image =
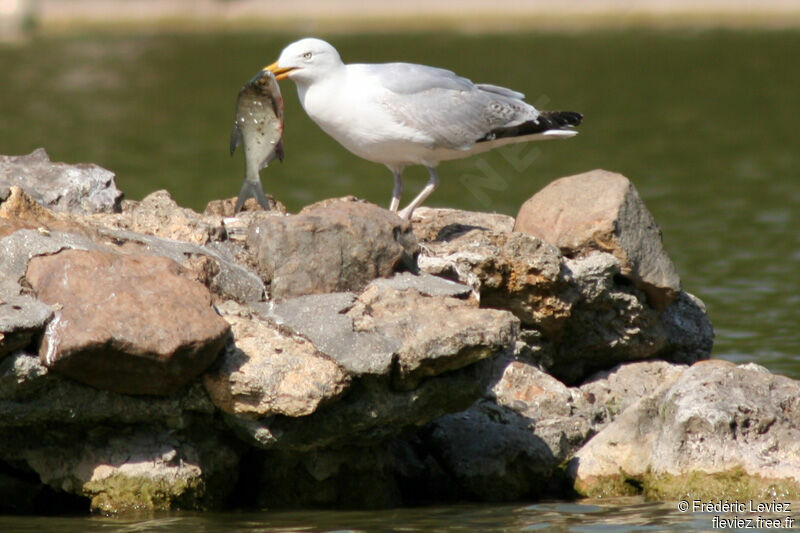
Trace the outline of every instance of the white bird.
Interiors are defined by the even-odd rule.
[[[535,140],[571,137],[577,133],[572,127],[581,124],[581,113],[539,111],[525,101],[522,93],[489,84],[476,84],[447,70],[423,65],[404,63],[370,64],[344,64],[335,48],[325,41],[314,38],[305,38],[287,46],[276,62],[263,68],[274,73],[279,81],[288,78],[296,84],[301,105],[313,121],[324,131],[357,156],[386,165],[394,175],[394,187],[389,210],[397,212],[403,190],[401,174],[406,166],[423,164],[429,171],[429,181],[413,201],[397,214],[406,219],[435,190],[439,182],[435,169],[440,161],[462,158],[507,144]]]

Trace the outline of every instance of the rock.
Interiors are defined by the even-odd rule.
[[[663,247],[660,229],[642,201],[632,183],[622,175],[602,170],[561,178],[551,183],[524,203],[517,216],[514,230],[535,236],[558,247],[566,257],[579,257],[593,251],[609,252],[620,260],[622,274],[631,279],[636,286],[646,292],[652,303],[658,310],[664,309],[680,290],[680,280],[676,269]]]
[[[272,316],[278,321],[311,340],[318,349],[336,361],[352,376],[371,375],[384,375],[390,371],[394,353],[400,348],[401,342],[379,332],[365,332],[355,331],[352,319],[344,313],[355,303],[356,296],[351,293],[330,293],[332,294],[311,295],[285,300],[264,311],[265,316]]]
[[[317,450],[297,455],[290,455],[268,452],[257,455],[242,478],[248,506],[257,508],[330,508],[337,509],[369,508],[395,508],[403,505],[398,484],[393,475],[391,455],[382,447]]]
[[[350,201],[338,201],[306,208],[300,214],[284,217],[268,217],[251,226],[247,239],[247,246],[251,251],[259,273],[269,288],[272,299],[283,299],[310,294],[333,292],[360,291],[374,278],[387,277],[397,270],[412,266],[416,247],[410,225],[389,211],[370,204]]]
[[[36,335],[40,334],[44,329],[45,325],[52,315],[52,308],[27,296],[4,296],[0,292],[0,359],[14,351],[28,346]]]
[[[227,233],[222,217],[201,215],[189,209],[182,208],[173,200],[168,192],[164,190],[159,190],[148,195],[140,202],[133,203],[124,210],[122,214],[111,217],[106,217],[105,226],[132,231],[143,234],[202,245],[207,243],[226,239]]]
[[[596,371],[610,368],[617,363],[655,358],[678,363],[691,363],[708,357],[713,343],[713,331],[702,303],[692,296],[682,292],[673,297],[673,302],[661,313],[652,307],[644,294],[633,286],[620,281],[620,261],[610,253],[594,252],[585,256],[565,261],[565,268],[577,295],[571,308],[569,320],[564,321],[562,329],[555,339],[552,359],[541,362],[549,373],[568,384],[577,384]]]
[[[203,215],[210,216],[231,217],[238,216],[235,212],[236,197],[210,201],[204,210]],[[269,207],[267,211],[283,215],[287,213],[285,205],[269,194],[265,194]],[[245,202],[239,215],[250,212],[265,211],[255,198],[248,198]]]
[[[558,250],[539,239],[522,233],[503,233],[473,229],[448,241],[428,243],[423,248],[418,260],[420,268],[428,273],[454,280],[472,287],[479,296],[481,306],[507,309],[513,312],[524,325],[537,328],[552,335],[556,335],[570,315],[575,295],[565,271],[562,267],[561,256]]]
[[[580,494],[609,496],[641,491],[651,499],[706,499],[769,500],[777,496],[787,501],[800,497],[800,383],[785,377],[773,375],[763,368],[752,364],[737,366],[728,362],[715,360],[695,364],[670,382],[630,406],[577,453],[570,463],[569,471]]]
[[[500,233],[509,233],[513,230],[514,220],[511,216],[493,213],[482,213],[452,209],[423,207],[415,209],[411,219],[413,230],[418,240],[422,242],[430,242],[435,241],[444,242],[475,229],[483,231],[494,231]]]
[[[96,387],[129,394],[172,394],[204,371],[218,355],[229,332],[229,325],[210,307],[210,295],[205,287],[180,275],[181,268],[170,259],[148,256],[128,256],[99,251],[65,250],[51,255],[34,257],[28,264],[26,278],[41,301],[60,307],[47,329],[39,352],[43,362],[54,370]]]
[[[451,473],[463,491],[471,497],[484,501],[510,501],[540,496],[545,489],[556,463],[547,445],[532,432],[534,424],[511,411],[488,403],[484,403],[462,413],[444,415],[428,428],[427,441],[441,461],[445,470]]]
[[[350,378],[343,369],[328,357],[318,351],[309,341],[270,321],[258,319],[248,309],[233,302],[228,302],[219,309],[232,328],[233,341],[229,343],[218,365],[204,375],[204,384],[216,406],[226,413],[253,418],[261,418],[279,414],[292,417],[304,416],[312,413],[320,406],[341,396],[349,384]]]
[[[60,490],[90,498],[92,511],[115,513],[146,510],[201,509],[220,506],[237,481],[234,473],[239,459],[231,448],[210,435],[191,440],[182,435],[143,429],[113,436],[90,437],[82,442],[68,443],[55,443],[46,437],[44,445],[24,452],[26,463],[38,473],[44,483]]]
[[[468,286],[422,272],[418,274],[414,274],[410,272],[400,272],[389,278],[378,278],[372,281],[369,286],[385,287],[401,291],[412,289],[425,296],[445,296],[461,298],[467,297],[472,293],[472,289]]]
[[[475,303],[448,297],[427,297],[414,290],[399,291],[388,287],[372,286],[362,293],[346,315],[352,319],[355,330],[363,332],[377,332],[400,341],[393,373],[394,386],[403,389],[414,389],[423,378],[469,365],[477,361],[508,350],[513,346],[519,331],[519,321],[510,312],[488,309],[478,309]]]
[[[448,414],[426,426],[420,433],[429,456],[441,462],[441,468],[452,475],[461,492],[479,500],[512,501],[539,496],[545,492],[551,497],[570,492],[562,486],[560,471],[562,465],[595,434],[612,421],[621,410],[643,397],[651,394],[667,380],[674,381],[686,367],[662,362],[645,362],[622,365],[610,372],[596,375],[593,381],[579,388],[566,386],[523,359],[505,356],[495,359],[492,383],[484,397],[462,413]]]
[[[171,429],[184,429],[198,420],[211,418],[214,413],[214,407],[200,383],[191,384],[178,394],[166,397],[136,396],[115,393],[94,388],[49,372],[36,355],[17,351],[0,362],[0,457],[16,448],[25,449],[38,446],[43,429],[68,426],[72,428],[151,424],[159,423]]]
[[[0,187],[19,186],[39,202],[55,211],[84,214],[97,213],[109,213],[119,211],[123,194],[116,186],[114,173],[93,164],[84,164],[70,165],[63,163],[53,163],[43,148],[38,148],[30,154],[22,156],[0,156]]]
[[[238,435],[252,446],[293,455],[321,449],[337,449],[378,446],[388,439],[424,425],[445,414],[464,410],[480,397],[488,381],[488,361],[483,361],[424,380],[414,390],[396,390],[389,386],[389,376],[363,376],[353,382],[348,393],[340,400],[322,407],[308,416],[294,417],[275,416],[271,419],[251,420],[239,417],[225,419]]]
[[[594,404],[601,406],[607,413],[602,417],[609,422],[638,400],[654,393],[658,388],[673,383],[688,366],[657,360],[622,364],[609,371],[598,372],[578,388]]]

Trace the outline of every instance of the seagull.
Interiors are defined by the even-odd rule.
[[[397,213],[403,191],[402,173],[406,166],[423,165],[428,169],[429,179],[423,190],[397,215],[409,220],[413,212],[438,186],[439,179],[435,169],[440,161],[462,158],[508,144],[537,140],[573,137],[583,117],[580,113],[567,111],[540,111],[524,101],[524,94],[491,84],[477,84],[448,70],[412,63],[344,64],[334,46],[318,38],[305,38],[286,46],[277,61],[262,69],[272,72],[279,81],[288,78],[296,84],[300,103],[311,119],[324,131],[356,156],[387,166],[395,178],[389,210]]]

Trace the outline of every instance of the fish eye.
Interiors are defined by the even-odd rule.
[[[312,56],[312,54],[309,50],[309,52],[305,52],[302,56],[305,60],[310,60]]]

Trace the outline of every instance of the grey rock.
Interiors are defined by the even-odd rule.
[[[287,328],[281,328],[271,321],[258,318],[247,308],[233,302],[228,302],[217,307],[231,327],[233,338],[215,366],[204,375],[204,384],[216,406],[226,413],[253,418],[262,418],[277,414],[296,417],[310,414],[322,405],[338,399],[349,386],[350,379],[345,370],[327,356],[319,352],[308,340],[293,333]]]
[[[54,254],[65,249],[88,250],[97,250],[102,248],[89,239],[81,235],[56,231],[49,231],[41,232],[30,229],[22,229],[0,239],[0,272],[2,276],[0,280],[0,298],[7,298],[21,294],[19,282],[24,279],[28,263],[33,257]]]
[[[117,212],[120,208],[122,193],[116,186],[114,173],[93,164],[81,164],[73,165],[51,162],[44,148],[38,148],[30,154],[22,156],[0,156],[0,187],[19,186],[42,204],[58,212],[66,212],[84,214]]]
[[[462,413],[445,415],[432,424],[427,430],[428,434],[427,440],[435,455],[441,458],[444,468],[453,475],[461,488],[472,497],[485,501],[510,501],[540,496],[547,486],[547,482],[556,466],[557,462],[545,442],[536,435],[533,429],[535,423],[522,417],[511,410],[501,408],[488,402],[481,403]]]
[[[346,315],[352,319],[356,331],[380,333],[400,341],[393,373],[393,383],[396,388],[413,389],[423,379],[466,366],[480,360],[512,349],[519,332],[519,322],[510,312],[490,309],[479,309],[475,302],[440,296],[430,297],[424,296],[415,290],[399,291],[385,286],[373,286],[364,291]]]
[[[675,363],[691,363],[709,356],[713,342],[713,330],[702,303],[696,298],[683,292],[677,293],[664,311],[659,312],[649,304],[647,297],[634,286],[619,282],[620,264],[616,257],[608,253],[595,252],[564,262],[574,288],[578,295],[573,304],[569,320],[566,321],[554,347],[555,355],[545,365],[549,373],[570,384],[578,383],[595,371],[609,368],[620,362],[658,358]]]
[[[659,310],[663,310],[680,290],[680,279],[676,269],[663,247],[660,229],[630,181],[622,175],[602,170],[561,178],[551,183],[524,203],[517,215],[514,230],[536,236],[558,247],[566,257],[577,257],[593,251],[610,252],[620,260],[622,274],[630,278],[635,285],[646,292],[652,304]]]
[[[667,382],[674,382],[686,367],[659,361],[630,363],[594,377],[593,381],[581,387],[568,387],[523,359],[512,357],[498,357],[494,362],[492,382],[484,397],[462,413],[446,415],[425,427],[420,433],[430,456],[441,462],[441,467],[452,475],[462,492],[478,499],[511,501],[539,496],[546,490],[550,496],[556,495],[548,484],[564,462],[614,419],[624,408],[653,393]]]
[[[776,494],[787,500],[796,499],[800,493],[800,383],[785,377],[773,375],[761,367],[712,360],[697,363],[649,395],[632,404],[579,451],[570,463],[569,471],[579,492],[589,495],[611,495],[629,492],[632,485],[640,487],[646,496],[661,499],[774,499]]]
[[[215,409],[200,383],[192,384],[180,393],[167,397],[135,396],[103,391],[51,373],[39,360],[38,356],[24,352],[17,352],[0,361],[0,429],[18,435],[27,431],[32,440],[24,446],[34,445],[40,437],[38,428],[64,425],[78,428],[108,425],[126,425],[160,423],[174,429],[186,428],[195,418],[210,418]],[[7,450],[14,448],[6,441],[0,440],[0,449]]]
[[[397,270],[412,267],[416,244],[410,225],[389,211],[370,204],[351,201],[333,201],[305,208],[300,214],[284,217],[268,217],[251,226],[246,243],[261,276],[268,285],[272,299],[283,299],[317,293],[360,291],[374,278],[387,277]]]
[[[372,281],[369,286],[386,287],[401,291],[412,289],[426,296],[468,297],[472,292],[471,287],[423,272],[416,274],[409,272],[402,272],[396,274],[390,278],[379,278]]]
[[[43,331],[46,324],[52,315],[52,309],[47,305],[27,296],[0,296],[0,359],[12,352],[19,349],[24,348],[30,344],[34,337]]]
[[[595,405],[601,406],[606,412],[603,417],[605,422],[610,422],[619,414],[639,400],[654,393],[657,389],[671,384],[687,369],[686,365],[676,364],[658,360],[622,364],[609,371],[598,372],[578,388]]]
[[[378,332],[358,332],[354,330],[353,320],[344,313],[354,304],[356,297],[351,293],[329,293],[331,294],[311,295],[285,300],[265,309],[264,314],[270,316],[308,338],[319,350],[332,358],[346,369],[349,374],[356,376],[368,374],[381,375],[388,373],[391,367],[393,355],[401,345],[400,341]]]

